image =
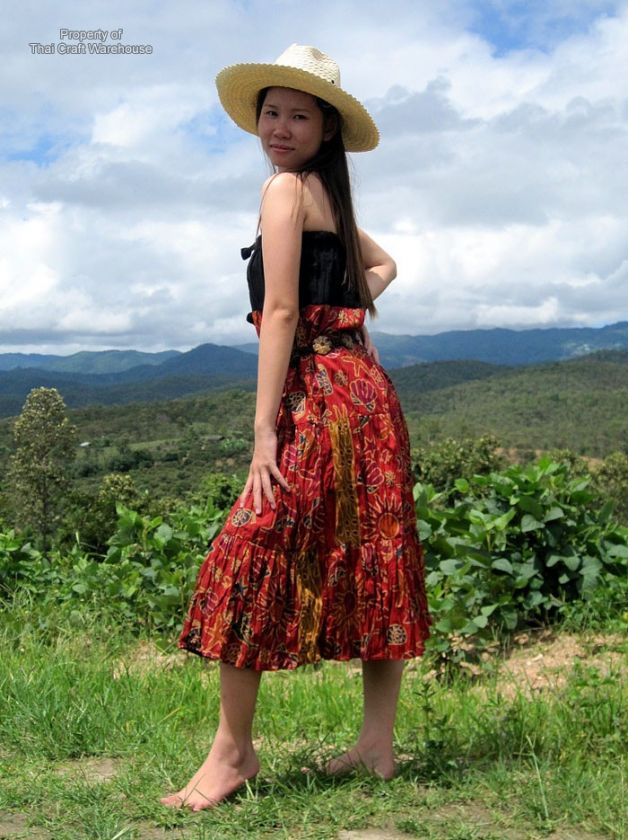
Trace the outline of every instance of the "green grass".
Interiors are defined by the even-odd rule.
[[[462,674],[447,686],[430,678],[428,659],[415,660],[405,671],[395,738],[401,770],[389,783],[362,774],[331,781],[315,771],[321,759],[350,745],[360,725],[361,684],[357,668],[339,663],[263,675],[255,727],[262,767],[258,780],[220,807],[197,814],[162,807],[158,798],[183,786],[204,759],[218,721],[218,666],[174,650],[171,639],[133,640],[108,620],[79,613],[42,616],[35,605],[21,604],[2,612],[0,639],[0,836],[103,840],[168,837],[191,838],[337,838],[342,830],[383,828],[409,837],[451,840],[625,837],[625,709],[619,672],[605,675],[585,662],[575,663],[562,687],[530,696],[521,691],[505,695],[490,668],[477,682]],[[3,834],[2,825],[20,817],[23,833]],[[157,643],[165,656],[142,660],[142,653]],[[100,768],[110,777],[99,780],[91,775]]]

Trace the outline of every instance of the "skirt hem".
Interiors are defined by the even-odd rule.
[[[298,662],[288,661],[283,664],[270,664],[255,662],[249,665],[237,665],[217,653],[204,653],[198,649],[179,644],[177,648],[199,657],[208,662],[224,663],[243,670],[266,671],[278,671],[285,670],[292,671],[307,665],[318,665],[329,661],[346,662],[358,659],[363,662],[386,661],[405,661],[422,657],[425,653],[425,645],[421,646],[416,652],[406,652],[401,655],[375,656],[364,659],[360,656],[348,655],[322,655],[315,660]]]

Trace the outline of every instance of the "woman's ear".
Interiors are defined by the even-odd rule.
[[[331,140],[334,136],[338,128],[338,123],[337,118],[335,114],[331,114],[326,116],[325,120],[323,136],[323,141],[327,141]]]

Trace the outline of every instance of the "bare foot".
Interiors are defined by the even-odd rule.
[[[395,764],[392,750],[384,752],[377,749],[372,749],[355,746],[344,753],[328,761],[324,766],[323,770],[327,775],[340,776],[347,774],[358,768],[364,768],[370,772],[386,780],[393,778],[395,774]]]
[[[214,807],[233,793],[247,781],[253,778],[259,772],[259,762],[253,748],[243,756],[233,750],[220,750],[213,746],[206,759],[185,787],[176,793],[161,798],[160,802],[168,807],[179,808],[185,806],[194,811],[199,811],[205,808]]]

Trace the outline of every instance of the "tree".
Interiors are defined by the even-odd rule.
[[[21,413],[13,425],[15,452],[9,459],[9,479],[19,524],[29,526],[39,535],[44,553],[48,549],[50,536],[54,531],[60,518],[69,484],[68,468],[76,456],[77,427],[71,424],[66,415],[66,407],[62,397],[55,388],[40,387],[30,390]]]

